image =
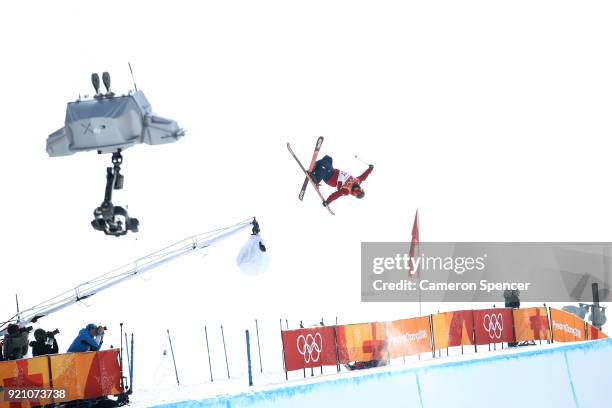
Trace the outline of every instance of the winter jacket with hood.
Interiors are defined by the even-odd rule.
[[[78,335],[67,350],[68,353],[76,352],[99,351],[101,347],[101,344],[99,344],[95,341],[94,337],[91,336],[90,331],[98,327],[94,324],[88,324],[86,327],[80,330]]]

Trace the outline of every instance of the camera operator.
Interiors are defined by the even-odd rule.
[[[520,290],[512,290],[506,289],[503,294],[505,302],[505,308],[520,308]],[[516,347],[519,345],[518,342],[509,342],[508,345],[510,347]]]
[[[4,338],[3,352],[5,360],[14,360],[23,358],[28,353],[28,339],[29,333],[32,329],[32,326],[21,328],[16,324],[10,324],[7,328],[7,333]]]
[[[506,289],[503,294],[505,302],[505,307],[512,308],[520,308],[520,291],[518,290],[512,290]]]
[[[98,344],[101,347],[103,343],[104,335],[107,328],[106,326],[98,326],[96,332],[95,340]]]
[[[99,335],[99,326],[91,323],[84,328],[79,331],[79,333],[70,346],[67,351],[69,353],[78,352],[99,351],[102,345],[101,338],[99,343],[96,339]],[[103,329],[102,331],[102,338],[103,336]]]
[[[51,332],[47,332],[41,328],[35,330],[34,335],[35,341],[30,342],[30,346],[32,349],[32,356],[34,357],[43,355],[54,354],[58,354],[58,345],[54,335],[59,334],[59,330],[57,329]]]

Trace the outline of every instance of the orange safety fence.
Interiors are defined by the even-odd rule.
[[[418,318],[406,319],[393,321],[386,323],[387,350],[390,358],[396,358],[418,354],[432,351],[430,322],[429,317],[420,317]]]
[[[600,330],[588,323],[587,324],[587,340],[592,340],[603,339],[608,338],[608,336]]]
[[[375,323],[353,324],[351,325],[337,326],[337,335],[339,362],[343,364],[354,361],[387,360],[385,328],[385,323],[376,322]]]
[[[450,347],[464,345],[474,345],[474,330],[473,315],[471,310],[464,310],[462,311],[446,312],[433,315],[432,319],[435,349],[438,350]]]
[[[567,342],[608,338],[605,334],[580,318],[565,311],[543,307],[533,307],[522,309],[499,308],[445,312],[423,317],[383,322],[377,322],[288,331],[282,331],[283,342],[285,349],[285,363],[288,371],[310,367],[334,365],[334,351],[337,356],[337,363],[343,364],[355,361],[387,360],[459,346],[525,342],[537,340]]]
[[[91,399],[111,395],[118,395],[123,392],[120,382],[121,373],[119,363],[119,350],[113,349],[97,352],[75,353],[51,355],[19,360],[0,362],[0,386],[3,390],[0,394],[0,408],[16,408],[29,407],[69,401]],[[7,397],[10,389],[30,389],[53,390],[59,391],[51,394],[52,398],[9,402]]]
[[[565,311],[551,308],[550,311],[553,341],[558,342],[572,342],[585,340],[585,321],[576,316],[575,315]]]
[[[544,307],[531,307],[533,308],[519,309],[514,309],[513,312],[515,336],[516,342],[524,342],[536,340],[550,340],[550,333],[547,309]]]

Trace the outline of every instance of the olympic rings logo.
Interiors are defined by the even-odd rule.
[[[296,346],[297,344],[297,350],[304,358],[305,363],[313,362],[317,362],[320,358],[323,346],[322,338],[321,334],[317,332],[314,336],[311,334],[304,335],[300,335],[297,339]]]
[[[484,329],[489,335],[490,339],[500,339],[502,335],[503,331],[503,317],[501,313],[496,314],[485,314],[483,320],[483,325]]]

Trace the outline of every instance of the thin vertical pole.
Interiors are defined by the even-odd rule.
[[[16,293],[15,295],[16,308],[17,314],[17,318],[18,322],[21,321],[21,317],[19,305],[18,296]]]
[[[433,327],[433,315],[431,314],[429,315],[430,331],[430,347],[432,350],[432,358],[435,358],[435,335]]]
[[[417,281],[418,297],[419,313],[419,317],[423,316],[422,315],[422,302],[420,286],[420,276]]]
[[[249,331],[245,329],[246,341],[247,356],[248,366],[248,376],[249,386],[253,386],[252,373],[251,357],[250,348],[250,340]]]
[[[286,380],[288,380],[288,375],[285,362],[285,351],[283,335],[282,324],[282,317],[279,321],[280,325],[281,340],[282,348],[282,353],[283,369],[285,372]]]
[[[496,351],[496,344],[495,339],[492,339],[489,337],[488,341],[489,345],[489,351],[490,349],[490,344],[491,340],[493,340],[493,350]],[[493,304],[493,309],[495,309],[495,304]]]
[[[259,359],[260,369],[260,373],[263,373],[262,363],[261,354],[260,341],[259,336],[258,323],[257,319],[255,319],[256,329],[257,340]]]
[[[385,338],[384,349],[386,356],[386,361],[387,365],[391,365],[391,358],[388,347],[388,340],[387,342],[388,336],[388,330],[387,325],[388,327],[388,322],[384,322],[383,328],[384,338]]]
[[[173,362],[177,384],[177,386],[180,386],[180,383],[177,369],[175,360],[175,356],[173,351],[173,347],[169,330],[168,328],[167,331],[170,346]]]
[[[336,356],[336,360],[337,372],[340,372],[341,370],[340,366],[339,353],[338,341],[337,334],[337,323],[335,327],[334,325],[334,340]],[[336,318],[336,324],[337,322],[337,316]]]
[[[131,335],[131,342],[130,346],[131,350],[130,369],[130,392],[133,392],[133,383],[134,363],[134,336],[132,332]]]
[[[130,353],[129,348],[128,335],[126,331],[124,334],[125,339],[126,355],[127,359],[128,369],[129,371],[130,363]]]
[[[123,323],[120,323],[120,356],[119,354],[120,370],[121,374],[120,379],[120,384],[123,391],[125,391],[125,386],[123,374]]]
[[[475,327],[474,320],[475,322],[474,315],[474,311],[472,308],[472,340],[474,345],[475,353],[477,353],[477,344],[475,332]]]
[[[52,391],[54,389],[53,378],[53,374],[51,360],[50,354],[46,356],[48,369],[49,375],[49,387]],[[55,398],[52,393],[51,398],[51,400],[54,404],[55,402]]]
[[[225,340],[224,336],[223,325],[221,325],[221,330],[222,338],[224,349],[225,358],[226,366],[227,371],[228,379],[230,379],[229,365],[228,362],[226,346]]]
[[[512,321],[512,337],[513,343],[517,343],[516,340],[516,330],[514,316],[514,308],[511,308],[510,311],[511,311]],[[508,348],[510,348],[510,344],[508,342]],[[537,335],[540,337],[541,337],[539,334]],[[541,344],[541,339],[540,341],[540,346]]]
[[[548,315],[549,325],[550,334],[551,344],[554,343],[554,335],[552,323],[553,323],[552,318],[552,312],[550,307],[548,307],[547,310]],[[544,303],[545,307],[547,306]]]
[[[415,275],[419,275],[417,277],[418,304],[419,304],[419,317],[423,316],[422,315],[422,296],[420,286],[420,275],[418,269],[415,271]],[[419,209],[417,208],[414,219],[413,224],[413,228],[412,233],[414,233],[414,227],[416,222],[417,232],[417,237],[416,248],[420,247],[420,236],[419,231],[420,223],[418,219],[418,213]],[[412,241],[414,238],[414,234],[411,238],[411,247],[412,245]],[[412,272],[412,268],[410,271]]]
[[[211,360],[209,346],[209,344],[207,332],[207,326],[205,326],[205,336],[207,351],[209,367],[210,379],[211,382],[213,382],[213,378]]]
[[[127,331],[124,335],[125,339],[125,344],[127,361],[128,369],[128,374],[130,378],[130,390],[132,386],[131,382],[132,374],[131,370],[132,368],[130,354],[131,354],[129,348],[128,336]]]

